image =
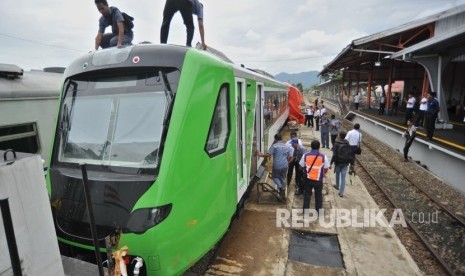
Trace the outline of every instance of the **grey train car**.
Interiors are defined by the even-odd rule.
[[[46,165],[50,155],[50,148],[55,128],[56,119],[62,82],[63,72],[64,68],[47,68],[41,71],[38,70],[24,71],[16,65],[0,64],[0,150],[12,149],[18,152],[22,152],[36,154],[40,154]]]

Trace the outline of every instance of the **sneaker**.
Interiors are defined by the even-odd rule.
[[[343,198],[343,195],[341,194],[339,194],[339,197]]]
[[[339,190],[339,187],[335,185],[332,186],[337,190]]]

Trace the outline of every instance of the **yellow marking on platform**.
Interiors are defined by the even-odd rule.
[[[358,113],[376,120],[381,121],[388,124],[395,126],[404,130],[408,129],[406,127],[393,122],[382,119],[377,117],[370,114],[365,113],[360,111],[358,111]],[[458,144],[439,138],[435,137],[433,137],[433,140],[435,140],[444,144],[446,144],[452,147],[465,151],[465,146],[462,146]],[[420,136],[426,137],[426,134],[425,134],[421,132],[417,131],[417,134],[422,135]]]

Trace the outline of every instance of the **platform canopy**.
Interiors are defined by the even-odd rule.
[[[450,46],[456,46],[458,42],[463,44],[463,37],[465,33],[463,26],[460,28],[451,27],[451,31],[448,35],[442,34],[440,38],[435,36],[437,24],[440,21],[449,20],[462,15],[465,11],[465,5],[420,19],[374,34],[354,40],[348,45],[330,62],[326,65],[319,75],[326,75],[338,71],[343,71],[345,79],[360,80],[368,80],[368,72],[372,71],[372,81],[376,82],[381,81],[386,81],[389,74],[389,67],[393,65],[396,69],[393,73],[393,79],[401,76],[403,80],[412,79],[421,79],[423,68],[418,64],[414,62],[405,62],[402,58],[404,55],[415,52],[422,53],[438,51],[446,49]]]

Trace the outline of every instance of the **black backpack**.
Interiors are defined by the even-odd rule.
[[[345,141],[337,141],[335,145],[335,151],[334,153],[336,157],[335,160],[338,163],[351,163],[353,159],[352,151],[351,147],[348,142],[344,140]]]
[[[134,26],[134,22],[133,24],[134,19],[133,17],[124,12],[121,12],[118,8],[114,7],[110,7],[110,9],[113,9],[113,14],[112,23],[114,23],[116,22],[114,17],[115,13],[116,10],[120,11],[123,17],[124,21],[124,25],[125,29],[129,30],[133,28]],[[113,26],[112,27],[113,29]]]
[[[134,22],[133,24],[134,19],[133,17],[129,15],[124,12],[122,12],[122,15],[124,19],[124,22],[125,28],[132,29],[134,26]]]

